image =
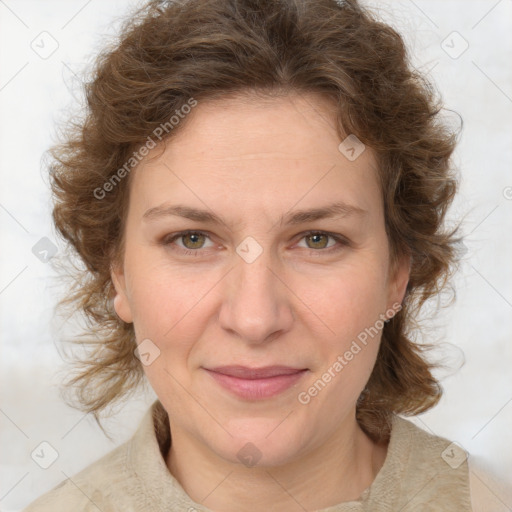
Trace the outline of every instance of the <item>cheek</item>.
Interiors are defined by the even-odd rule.
[[[202,328],[201,315],[204,315],[204,306],[216,294],[215,285],[221,277],[217,273],[194,270],[190,268],[184,271],[161,261],[153,263],[148,260],[139,259],[131,262],[131,269],[130,290],[133,321],[138,342],[146,338],[153,340],[159,347],[161,351],[169,350],[173,345],[176,350],[185,350],[192,345],[199,335]],[[178,339],[180,344],[175,344]]]
[[[385,311],[385,277],[380,270],[381,266],[376,261],[374,265],[365,264],[360,266],[356,264],[346,267],[336,275],[317,280],[317,285],[309,290],[302,288],[304,301],[321,320],[321,324],[313,315],[311,321],[321,326],[317,331],[315,347],[316,361],[313,374],[307,388],[300,390],[306,393],[305,397],[315,401],[315,407],[332,408],[333,403],[350,405],[354,404],[369,378],[377,357],[383,324],[378,316]],[[345,410],[337,408],[340,415]]]
[[[136,338],[138,344],[147,339],[151,340],[150,351],[157,355],[148,365],[144,365],[143,369],[152,387],[159,396],[173,396],[175,402],[183,393],[181,385],[190,386],[190,355],[204,331],[204,306],[205,296],[215,283],[206,277],[193,276],[160,267],[140,267],[133,276],[132,287],[133,322]]]
[[[297,282],[296,291],[298,297],[309,307],[311,311],[324,325],[326,332],[342,340],[356,336],[362,329],[374,325],[380,314],[386,310],[386,290],[385,277],[379,264],[372,265],[349,265],[336,273],[332,272],[324,276],[317,276],[313,286],[309,282],[307,287],[302,280],[302,285]]]
[[[328,415],[334,423],[354,405],[368,380],[374,367],[380,344],[383,322],[379,317],[385,310],[385,295],[382,290],[383,286],[379,272],[358,271],[354,268],[352,272],[347,273],[344,279],[339,278],[339,283],[331,283],[326,289],[326,294],[312,294],[306,302],[311,302],[315,311],[329,328],[321,331],[327,333],[318,339],[314,350],[319,356],[310,381],[302,390],[301,403],[310,403],[319,411],[329,411]]]

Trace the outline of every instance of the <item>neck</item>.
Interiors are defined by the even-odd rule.
[[[363,491],[370,486],[384,462],[387,452],[387,444],[375,444],[362,430],[354,419],[349,423],[344,425],[319,447],[312,448],[309,452],[294,460],[281,465],[262,467],[258,466],[250,467],[233,463],[217,455],[206,446],[198,444],[198,440],[171,422],[172,444],[166,458],[167,467],[192,500],[212,510],[221,510],[225,512],[255,512],[273,510],[315,510],[358,499]]]

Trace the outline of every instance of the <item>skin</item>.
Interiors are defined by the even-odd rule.
[[[126,322],[133,322],[138,343],[149,338],[161,354],[143,370],[169,416],[173,442],[165,461],[170,471],[193,500],[217,511],[315,510],[358,498],[374,479],[385,460],[388,446],[375,444],[357,425],[354,408],[375,364],[380,340],[380,332],[305,406],[298,401],[298,393],[306,391],[348,349],[357,335],[403,299],[409,276],[409,260],[404,258],[392,270],[374,154],[368,148],[352,163],[339,150],[331,104],[317,95],[293,95],[263,99],[249,95],[200,102],[186,118],[186,125],[162,148],[154,149],[130,176],[130,201],[125,228],[126,243],[122,266],[112,268],[116,313]],[[204,368],[231,364],[259,367],[277,364],[309,369],[297,383],[279,395],[261,400],[244,400],[221,388]],[[281,216],[296,210],[321,207],[340,200],[363,209],[366,213],[288,225],[278,222]],[[180,204],[208,210],[222,217],[224,225],[170,216],[144,220],[144,212],[163,203]],[[235,250],[250,235],[264,251],[249,264]],[[262,453],[254,467],[244,466],[236,454],[249,441]],[[177,238],[166,246],[161,241],[182,230],[199,230],[208,236]],[[346,246],[325,235],[313,240],[307,231],[327,231],[347,238]]]

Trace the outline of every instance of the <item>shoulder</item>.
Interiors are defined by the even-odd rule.
[[[505,503],[512,503],[512,481],[509,474],[508,478],[496,471],[496,464],[490,464],[491,460],[487,457],[481,455],[479,456],[470,456],[469,461],[471,501],[474,512],[486,512],[489,510],[505,510]]]
[[[402,454],[402,460],[415,464],[424,469],[431,468],[432,472],[436,472],[446,476],[458,474],[468,474],[468,463],[467,465],[468,454],[459,444],[442,437],[426,431],[407,419],[397,416],[394,419],[393,427],[396,431],[397,448],[401,448]]]
[[[167,439],[165,425],[166,414],[157,400],[147,411],[132,437],[78,473],[66,479],[54,488],[31,503],[23,512],[70,512],[93,512],[128,512],[146,508],[146,491],[147,481],[161,481],[167,474],[161,467],[159,442],[166,443]],[[156,428],[161,439],[156,438]]]
[[[425,511],[442,510],[446,512],[472,511],[469,484],[468,454],[461,446],[445,438],[429,433],[408,420],[399,416],[394,416],[388,452],[384,465],[375,481],[375,492],[392,494],[392,508],[404,512],[420,510]]]
[[[81,471],[77,474],[65,480],[30,504],[22,512],[66,512],[72,510],[78,512],[96,512],[100,510],[104,512],[120,512],[119,508],[112,506],[112,500],[108,498],[119,491],[120,487],[126,484],[126,460],[129,443],[124,443]]]
[[[168,450],[171,440],[168,415],[160,402],[156,400],[146,412],[133,436],[127,441],[78,473],[65,481],[29,505],[23,512],[117,512],[168,511],[170,506],[182,510],[200,509],[200,505],[193,502],[167,468],[164,457]]]

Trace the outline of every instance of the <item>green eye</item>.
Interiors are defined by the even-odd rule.
[[[179,237],[182,238],[184,246],[188,249],[200,249],[204,243],[206,236],[201,233],[188,233]],[[189,240],[191,245],[189,247],[187,240]]]
[[[323,249],[327,247],[328,239],[331,238],[327,235],[322,233],[313,233],[315,234],[311,234],[304,237],[305,239],[311,241],[314,246],[309,248],[319,249]]]
[[[184,231],[167,236],[162,240],[161,244],[172,248],[172,250],[188,255],[198,256],[209,248],[205,244],[210,238],[206,233],[199,231]],[[311,231],[303,234],[300,240],[306,240],[306,246],[298,246],[305,249],[309,249],[311,253],[317,253],[321,254],[335,252],[349,245],[349,242],[342,236],[320,231]],[[174,243],[181,238],[181,244]],[[329,245],[330,240],[335,241]],[[211,248],[213,244],[209,246]]]
[[[161,243],[162,245],[172,247],[172,249],[190,255],[199,255],[200,249],[204,249],[205,240],[209,239],[208,234],[198,231],[185,231],[168,236],[163,239]],[[182,239],[182,246],[174,243],[177,239]]]
[[[338,251],[349,245],[349,241],[342,236],[320,231],[312,231],[302,235],[302,239],[306,240],[306,249],[310,249],[314,252],[322,253]],[[333,244],[327,246],[329,239],[335,240]]]

